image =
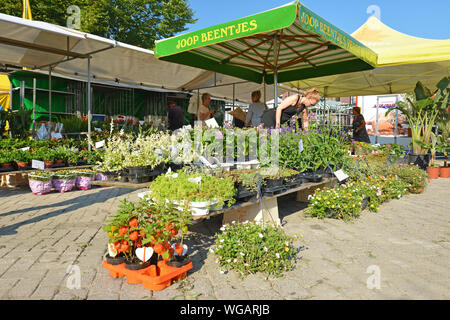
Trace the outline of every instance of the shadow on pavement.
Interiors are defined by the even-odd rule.
[[[295,194],[295,193],[284,196],[282,196],[277,199],[278,201],[279,218],[283,223],[283,218],[292,214],[297,213],[302,210],[303,210],[308,207],[308,203],[296,201]]]
[[[184,242],[188,245],[190,254],[190,258],[193,263],[194,268],[189,272],[194,273],[201,269],[204,264],[207,257],[208,250],[213,246],[216,233],[220,232],[220,228],[222,224],[222,219],[223,215],[221,214],[219,215],[210,217],[210,219],[206,220],[202,220],[192,224],[189,228],[190,233],[185,237]]]
[[[0,218],[3,217],[27,212],[31,211],[42,210],[63,206],[70,206],[68,207],[52,211],[12,225],[6,226],[0,228],[0,235],[9,235],[16,234],[18,228],[28,224],[39,222],[43,220],[48,219],[80,209],[98,203],[103,202],[106,200],[102,195],[106,193],[111,193],[111,188],[106,188],[94,194],[90,193],[81,195],[58,203],[50,203],[47,205],[36,206],[7,212],[0,214]],[[122,188],[114,188],[119,190],[111,194],[111,197],[118,197],[134,191],[134,189]]]

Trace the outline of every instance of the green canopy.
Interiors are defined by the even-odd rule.
[[[283,6],[251,16],[162,40],[156,42],[155,56],[159,59],[222,73],[257,83],[264,83],[270,84],[364,70],[373,69],[377,62],[377,55],[371,50],[341,30],[314,13],[298,1],[294,1]]]

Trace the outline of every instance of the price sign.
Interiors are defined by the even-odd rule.
[[[96,142],[95,147],[97,149],[103,148],[105,145],[105,140],[101,140],[103,141]]]
[[[216,118],[210,118],[212,119],[205,120],[205,124],[210,128],[218,128],[219,126],[216,120],[214,119]]]
[[[349,176],[345,173],[344,173],[341,168],[341,170],[339,170],[335,172],[334,173],[334,174],[336,177],[340,182],[346,180]]]
[[[303,143],[302,139],[300,139],[298,144],[299,148],[299,153],[300,153],[304,150]]]
[[[45,169],[45,165],[43,161],[36,160],[32,160],[32,168],[40,170],[44,170]]]
[[[30,149],[30,147],[23,147],[25,148],[22,148],[19,150],[26,151]]]

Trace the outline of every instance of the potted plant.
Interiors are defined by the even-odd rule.
[[[80,169],[73,172],[76,176],[75,185],[78,189],[83,190],[87,190],[91,189],[91,182],[94,178],[95,172],[91,170],[87,169]]]
[[[437,90],[433,93],[420,82],[417,82],[413,95],[407,97],[405,102],[401,101],[394,107],[389,109],[386,113],[386,115],[395,110],[399,110],[406,118],[411,129],[411,140],[413,152],[408,155],[408,163],[417,164],[424,170],[428,167],[429,159],[427,151],[423,144],[428,144],[431,138],[432,129],[441,110],[448,108],[448,101],[450,93],[448,86],[450,82],[450,78],[445,76],[437,85]]]
[[[447,166],[447,157],[448,151],[450,148],[450,143],[447,137],[446,138],[443,134],[438,136],[438,141],[436,149],[444,155],[444,165],[439,167],[439,174],[441,178],[449,178],[450,176],[450,166]]]
[[[438,135],[438,146],[437,151],[442,153],[444,157],[444,165],[440,167],[440,175],[442,178],[446,178],[450,177],[450,168],[447,164],[448,151],[450,148],[449,138],[450,134],[450,108],[448,107],[446,108],[441,108],[436,123],[440,132],[440,135]]]
[[[144,245],[143,240],[147,238],[147,234],[143,230],[146,226],[148,222],[143,210],[139,210],[139,206],[125,199],[122,200],[116,215],[109,220],[107,224],[103,226],[103,230],[108,233],[108,253],[106,257],[108,263],[115,264],[125,263],[125,268],[132,270],[137,270],[142,269],[152,264],[156,264],[153,258],[153,250],[146,249],[146,242]],[[143,250],[143,256],[139,255],[141,247]]]
[[[57,191],[62,193],[71,191],[73,188],[75,184],[76,178],[76,176],[72,171],[68,170],[61,170],[54,173],[52,182],[55,189]]]
[[[29,173],[28,176],[29,185],[32,192],[36,195],[43,195],[48,194],[51,192],[52,186],[52,179],[53,175],[51,172],[45,171],[35,171]]]
[[[4,171],[8,171],[13,169],[13,163],[14,159],[9,151],[0,151],[0,169],[2,169]]]
[[[265,226],[260,223],[244,221],[246,222],[237,222],[230,225],[225,225],[220,228],[221,232],[216,234],[213,252],[216,257],[216,261],[222,270],[234,270],[243,276],[256,273],[261,272],[267,275],[282,276],[283,272],[293,269],[294,258],[296,250],[294,246],[295,237],[288,236],[281,228],[270,225]]]
[[[439,173],[440,169],[438,165],[435,164],[435,154],[436,154],[438,138],[436,136],[433,132],[431,132],[430,137],[430,141],[429,143],[425,143],[421,141],[417,141],[417,142],[422,148],[426,150],[430,150],[431,154],[431,158],[430,165],[426,168],[427,172],[430,179],[436,179],[439,177]]]

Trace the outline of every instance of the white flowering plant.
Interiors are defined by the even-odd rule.
[[[292,269],[297,251],[294,247],[293,243],[296,238],[286,235],[280,228],[267,225],[264,227],[258,222],[235,222],[221,227],[221,232],[216,235],[215,244],[213,251],[216,257],[216,261],[220,266],[220,270],[234,270],[243,276],[257,272],[261,272],[267,275],[281,276],[284,271],[288,271]]]

